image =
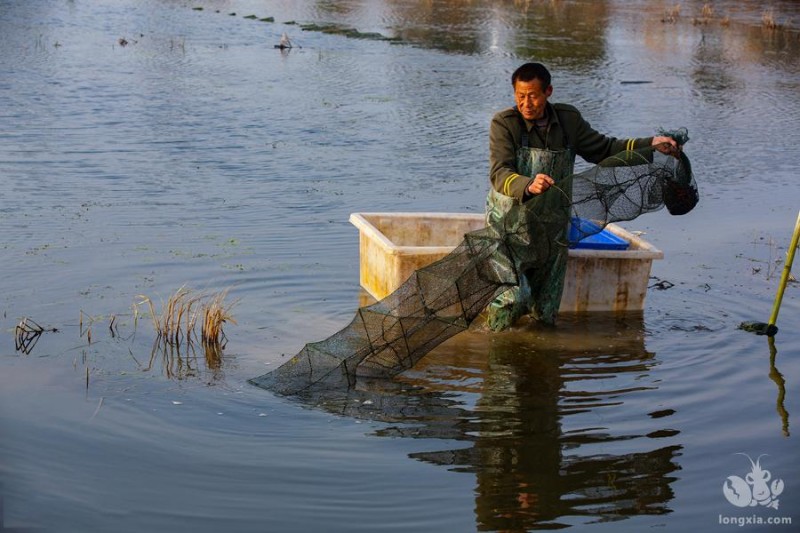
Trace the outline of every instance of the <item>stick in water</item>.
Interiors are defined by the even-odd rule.
[[[788,281],[797,246],[800,239],[800,212],[798,215],[786,261],[784,267],[770,318],[768,323],[750,322],[744,322],[738,327],[747,331],[754,332],[760,335],[774,336],[778,330],[776,323],[785,288]]]

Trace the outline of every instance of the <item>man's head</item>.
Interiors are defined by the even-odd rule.
[[[541,63],[526,63],[518,68],[512,75],[512,85],[514,89],[516,106],[526,120],[536,120],[544,117],[547,100],[552,93],[551,76],[549,72]]]

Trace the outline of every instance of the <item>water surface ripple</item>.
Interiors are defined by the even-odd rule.
[[[709,15],[699,0],[682,3],[679,15],[661,3],[575,0],[528,2],[207,0],[203,2],[0,0],[0,227],[4,260],[0,272],[0,495],[3,527],[52,531],[514,531],[566,527],[613,531],[727,529],[720,516],[798,516],[796,431],[800,374],[797,283],[787,285],[775,341],[738,331],[739,322],[767,320],[800,201],[796,164],[800,159],[800,14],[797,2],[714,2]],[[545,62],[554,74],[554,101],[573,103],[597,129],[622,137],[651,135],[659,128],[688,127],[687,147],[701,191],[701,204],[684,218],[658,212],[626,224],[666,253],[653,264],[645,312],[619,316],[563,317],[555,329],[528,324],[497,336],[474,330],[451,339],[394,382],[364,382],[352,390],[293,399],[276,397],[245,381],[280,365],[304,345],[340,330],[369,298],[359,287],[358,231],[347,222],[351,212],[482,212],[487,185],[488,125],[493,112],[513,104],[509,75],[528,59]],[[225,346],[159,343],[141,304],[146,296],[158,306],[183,286],[204,294],[227,290],[235,322],[227,322]],[[734,507],[721,488],[730,475],[745,478],[751,466],[744,452],[787,483],[778,509]],[[27,354],[15,350],[12,338],[25,317],[46,328]],[[273,48],[285,31],[300,46],[287,53]]]

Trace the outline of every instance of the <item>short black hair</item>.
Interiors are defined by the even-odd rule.
[[[518,81],[528,82],[537,79],[541,81],[543,90],[547,89],[551,84],[551,75],[545,66],[539,63],[525,63],[514,71],[511,79],[513,87],[516,83]]]

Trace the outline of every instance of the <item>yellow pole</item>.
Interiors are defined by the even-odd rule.
[[[778,290],[769,322],[769,325],[774,326],[776,322],[783,295],[789,276],[796,249],[800,238],[800,212],[798,215],[786,261],[783,270]]]

